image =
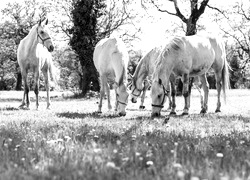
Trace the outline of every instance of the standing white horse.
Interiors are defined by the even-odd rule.
[[[143,105],[147,89],[149,88],[154,70],[156,65],[156,61],[161,52],[162,48],[163,47],[156,47],[152,49],[140,60],[140,61],[137,66],[134,75],[132,76],[131,85],[131,102],[136,103],[139,96],[141,95],[141,101],[140,109],[144,109],[145,107]],[[172,73],[170,76],[170,86],[167,86],[165,90],[166,96],[168,96],[169,104],[168,110],[171,110],[171,114],[176,114],[175,110],[176,104],[175,95],[176,97],[176,89],[175,85],[176,79],[175,75]],[[196,77],[194,82],[196,87],[200,94],[201,98],[201,103],[203,103],[203,98],[201,94],[200,87],[200,82],[198,77]],[[171,109],[171,107],[175,107],[173,108]],[[141,94],[143,91],[142,96]],[[172,95],[172,100],[171,98]],[[165,98],[164,101],[165,103]]]
[[[102,100],[105,94],[105,89],[106,89],[108,100],[108,109],[112,109],[110,102],[110,89],[109,84],[114,84],[115,89],[116,93],[116,104],[115,111],[116,109],[121,117],[126,115],[125,107],[126,108],[129,95],[126,88],[126,81],[127,67],[129,58],[128,57],[128,53],[124,44],[120,39],[114,38],[107,38],[101,40],[96,46],[94,52],[94,64],[100,76],[100,82],[101,86],[100,93],[100,101],[98,109],[98,112],[101,112],[102,104]]]
[[[189,113],[190,102],[189,85],[189,77],[200,76],[201,80],[207,83],[202,83],[205,98],[202,107],[201,113],[206,113],[208,108],[207,106],[209,86],[206,77],[206,73],[211,67],[214,71],[216,80],[216,86],[218,94],[217,99],[217,105],[216,112],[220,112],[221,103],[220,99],[221,89],[222,87],[224,94],[224,99],[226,102],[226,91],[229,87],[229,75],[228,70],[229,66],[226,60],[226,56],[224,44],[221,40],[214,38],[210,37],[206,37],[195,35],[193,36],[175,37],[166,45],[158,59],[155,71],[154,70],[153,81],[151,90],[152,104],[152,116],[159,116],[161,110],[164,103],[165,92],[164,91],[169,82],[169,78],[172,72],[177,76],[182,77],[183,83],[183,94],[185,101],[185,105],[183,113],[184,115]]]
[[[36,110],[39,106],[38,98],[39,90],[39,81],[40,73],[41,69],[45,78],[45,83],[47,94],[47,108],[49,109],[50,105],[49,88],[49,71],[51,74],[54,81],[53,66],[52,57],[50,53],[54,50],[54,47],[50,37],[46,26],[48,23],[48,19],[45,21],[41,22],[41,19],[37,25],[33,26],[29,33],[25,38],[21,40],[17,50],[17,58],[21,71],[22,77],[24,84],[24,93],[22,101],[21,107],[27,106],[27,109],[29,109],[30,101],[29,96],[28,75],[28,70],[31,69],[34,73],[35,82],[35,86],[34,90],[36,97]],[[26,98],[26,103],[25,101]]]
[[[141,96],[141,103],[139,107],[139,109],[143,109],[146,107],[143,105],[147,89],[149,88],[153,72],[155,67],[156,61],[161,52],[161,47],[156,47],[152,49],[144,56],[142,58],[139,62],[134,73],[132,77],[131,84],[131,99],[132,103],[136,103],[137,102],[137,98]],[[170,95],[170,93],[168,93],[169,105],[169,110],[171,107],[172,103]],[[174,86],[175,80],[176,79],[172,79],[171,83],[171,87]],[[174,78],[172,75],[171,78]],[[169,91],[169,86],[168,89]],[[141,94],[142,92],[142,96]]]

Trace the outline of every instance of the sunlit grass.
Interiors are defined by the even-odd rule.
[[[140,104],[133,104],[129,103],[126,117],[119,117],[112,111],[107,110],[107,101],[103,105],[103,114],[96,113],[98,98],[64,99],[59,96],[52,99],[52,110],[46,110],[46,103],[44,99],[40,103],[40,110],[36,112],[34,102],[32,102],[31,110],[21,110],[17,108],[20,102],[16,100],[4,101],[0,103],[0,179],[194,179],[246,179],[250,177],[250,115],[249,110],[250,94],[246,91],[231,92],[227,106],[223,105],[222,113],[218,114],[213,113],[216,103],[212,90],[209,103],[209,113],[203,116],[197,113],[200,111],[199,98],[194,91],[192,101],[190,115],[171,117],[165,125],[164,118],[150,119],[150,97],[146,101],[146,110],[142,111],[137,110]],[[180,114],[183,106],[183,98],[177,97],[177,113]],[[7,99],[8,96],[13,97],[13,91],[11,96],[5,91],[5,95],[1,94],[0,99]],[[165,110],[162,115],[168,115]]]

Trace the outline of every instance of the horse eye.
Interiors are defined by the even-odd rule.
[[[159,97],[157,98],[161,98],[161,94],[157,96]]]
[[[44,34],[44,31],[41,31],[41,34]]]
[[[119,94],[116,94],[117,97],[119,97]]]

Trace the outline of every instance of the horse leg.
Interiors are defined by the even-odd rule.
[[[38,111],[39,103],[39,98],[38,100],[39,96],[38,98],[39,92],[39,80],[40,74],[39,69],[36,69],[34,75],[35,82],[35,86],[34,90],[36,97],[36,108]]]
[[[217,93],[218,93],[217,96],[217,107],[215,111],[217,114],[217,112],[221,112],[220,107],[221,109],[221,102],[220,98],[222,85],[222,74],[217,72],[215,72],[216,85]]]
[[[143,106],[145,98],[147,89],[148,89],[149,85],[149,83],[144,82],[143,95],[142,93],[141,100],[141,106],[140,104],[139,109],[145,109],[145,108],[144,104]]]
[[[27,82],[27,77],[28,79],[27,75],[27,71],[21,71],[22,77],[24,84],[24,91],[21,106],[20,104],[19,108],[23,108],[26,104],[25,102],[26,98],[25,100],[26,96],[27,92],[28,94],[29,88]]]
[[[98,111],[96,112],[101,113],[102,111],[101,112],[102,105],[102,101],[105,94],[105,89],[104,85],[105,81],[104,83],[104,78],[102,75],[100,78],[101,89],[100,90],[100,101],[98,107]]]
[[[188,74],[184,74],[183,77],[183,94],[185,102],[185,103],[184,109],[182,115],[187,115],[189,114],[190,102],[190,95],[191,89],[189,85],[189,76]]]
[[[50,100],[50,91],[49,76],[49,72],[47,71],[43,71],[43,73],[45,80],[45,86],[47,94],[47,109],[50,109],[50,103],[51,105]]]
[[[172,102],[170,97],[169,100],[170,101],[169,104],[171,108],[170,115],[176,115],[176,89],[175,82],[175,78],[172,74],[170,77],[171,92]]]
[[[111,110],[112,108],[110,100],[110,89],[108,84],[106,81],[105,85],[107,94],[108,102],[108,109]]]
[[[200,89],[199,90],[201,97],[201,112],[199,113],[207,113],[208,107],[208,100],[209,86],[206,76],[206,74],[204,74],[200,76],[201,82],[202,82],[203,92],[205,94],[202,96]],[[203,96],[204,96],[204,102],[203,100]]]

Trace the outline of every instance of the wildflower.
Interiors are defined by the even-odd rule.
[[[16,144],[16,148],[19,148],[20,147],[19,143],[17,146]]]
[[[143,157],[139,157],[139,160],[142,161],[143,159]]]
[[[132,135],[132,140],[135,141],[136,137],[136,135]]]
[[[4,143],[4,147],[7,148],[8,148],[8,144],[6,143]]]
[[[178,143],[176,142],[173,144],[176,146],[178,146]]]
[[[147,161],[146,164],[148,166],[152,166],[154,164],[153,161]]]
[[[30,147],[29,146],[28,151],[32,151],[32,148]]]
[[[10,142],[12,142],[12,139],[10,138],[7,140]]]
[[[199,177],[197,177],[193,176],[192,178],[191,176],[191,180],[199,180]]]
[[[126,157],[121,160],[123,161],[128,161],[129,159],[130,158]]]
[[[66,140],[67,141],[71,140],[71,137],[67,136],[64,137]]]
[[[116,154],[118,152],[117,149],[114,149],[113,152],[114,153]]]
[[[178,168],[176,169],[181,168],[182,168],[182,165],[178,163],[174,163],[173,167]]]
[[[117,140],[116,143],[119,147],[121,145],[121,141],[119,140]]]
[[[22,159],[21,157],[21,161],[25,161],[25,160],[24,156]]]
[[[184,179],[185,175],[185,173],[184,172],[179,170],[178,172],[177,170],[177,175],[178,179]]]
[[[116,168],[115,163],[113,162],[107,162],[106,166],[112,168]]]
[[[141,154],[138,152],[135,153],[136,156],[140,156]]]
[[[96,153],[101,153],[102,150],[99,148],[95,148],[93,151]]]
[[[220,158],[224,157],[223,156],[223,154],[221,153],[217,153],[216,156]]]

